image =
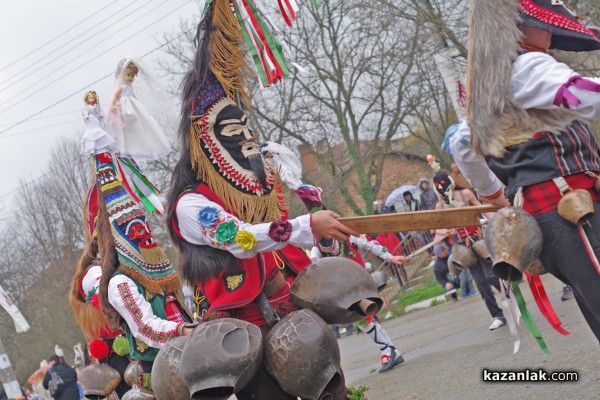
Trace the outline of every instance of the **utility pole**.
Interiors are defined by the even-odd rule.
[[[8,398],[22,396],[21,389],[18,380],[17,382],[16,374],[13,368],[7,353],[3,342],[0,336],[0,379],[2,380],[4,388]]]

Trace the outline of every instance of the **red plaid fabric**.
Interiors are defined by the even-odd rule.
[[[539,215],[557,209],[558,203],[561,199],[561,195],[556,185],[553,180],[550,180],[527,186],[523,188],[523,198],[524,200],[523,209],[533,215]],[[599,197],[594,188],[595,179],[582,173],[564,177],[567,182],[572,189],[581,189],[588,190],[592,196],[593,201],[598,201]]]
[[[174,295],[168,295],[166,299],[166,303],[165,310],[166,316],[169,321],[176,322],[180,323],[187,322],[184,317],[179,307]]]

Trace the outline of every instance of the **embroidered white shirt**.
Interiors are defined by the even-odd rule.
[[[108,298],[109,302],[121,316],[125,321],[135,338],[145,343],[151,347],[160,348],[171,338],[178,336],[178,329],[182,322],[174,322],[160,318],[154,314],[150,304],[138,290],[137,286],[132,279],[124,275],[116,275],[110,279],[108,287]]]
[[[188,193],[181,197],[176,208],[178,225],[180,233],[187,242],[198,245],[206,245],[228,251],[236,257],[241,259],[250,258],[259,253],[279,250],[289,244],[304,248],[311,248],[314,243],[314,238],[310,224],[310,215],[304,215],[289,220],[292,227],[291,235],[286,242],[278,242],[272,239],[268,234],[271,223],[250,224],[242,221],[226,211],[218,204],[209,200],[205,196],[195,193]],[[217,239],[215,231],[219,224],[230,221],[234,221],[238,231],[247,231],[255,237],[257,243],[254,248],[247,250],[239,246],[235,239],[227,242],[221,242]],[[200,221],[200,211],[207,208],[215,209],[218,213],[218,218],[212,226],[203,225]]]

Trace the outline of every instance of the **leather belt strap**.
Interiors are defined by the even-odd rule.
[[[267,298],[269,298],[277,293],[282,290],[286,283],[286,279],[281,271],[277,270],[265,283],[263,291]]]

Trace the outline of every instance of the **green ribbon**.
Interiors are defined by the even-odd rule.
[[[529,332],[533,335],[542,351],[550,356],[552,354],[549,350],[543,338],[526,306],[525,301],[523,297],[517,282],[511,282],[511,286],[520,311],[524,322]]]
[[[320,5],[317,0],[310,0],[310,2],[314,7],[318,9],[319,7],[320,9]]]
[[[244,24],[243,19],[240,12],[238,8],[238,4],[234,1],[234,6],[237,18],[245,41],[248,47],[249,52],[254,62],[256,71],[260,78],[264,87],[269,86],[268,80],[259,57],[258,52],[250,38],[250,34],[247,30]],[[261,39],[256,38],[258,42]]]

